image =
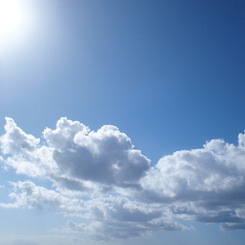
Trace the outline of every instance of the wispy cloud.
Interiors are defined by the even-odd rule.
[[[17,174],[25,175],[28,180],[21,182],[11,182],[12,190],[9,196],[13,199],[13,203],[0,203],[1,208],[51,208],[71,217],[66,226],[72,232],[85,233],[99,239],[126,238],[163,230],[184,230],[188,228],[181,224],[181,220],[193,220],[208,223],[219,223],[223,229],[245,229],[245,197],[244,193],[245,181],[245,134],[238,134],[238,145],[229,144],[219,138],[205,143],[203,148],[186,151],[179,151],[160,159],[156,165],[151,165],[150,160],[134,147],[129,137],[114,126],[108,125],[102,126],[98,131],[93,131],[80,122],[62,118],[57,122],[56,129],[52,130],[47,128],[43,131],[42,140],[26,133],[16,125],[13,119],[6,117],[5,134],[0,137],[0,143],[4,167],[14,169]],[[38,186],[33,182],[36,178],[52,182],[52,189],[48,189],[43,186]],[[81,218],[81,222],[77,223],[71,219],[74,215]],[[32,177],[32,183],[28,178]]]

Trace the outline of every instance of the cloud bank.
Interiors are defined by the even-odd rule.
[[[245,229],[245,134],[238,134],[238,145],[229,144],[220,139],[215,139],[205,143],[202,149],[198,149],[178,151],[160,159],[156,165],[151,165],[150,160],[134,147],[130,138],[116,127],[111,125],[106,125],[95,131],[91,130],[81,122],[69,120],[65,118],[59,119],[54,130],[46,128],[39,139],[26,133],[16,125],[13,119],[6,117],[5,133],[0,138],[1,160],[2,166],[6,171],[10,169],[15,171],[17,175],[26,176],[26,181],[11,182],[10,203],[0,203],[0,208],[25,208],[52,209],[66,216],[68,220],[65,228],[71,232],[89,235],[98,239],[125,238],[147,234],[158,231],[171,230],[185,230],[190,228],[183,225],[182,221],[195,221],[219,224],[223,230]],[[35,180],[51,183],[51,187],[39,186],[35,183]],[[76,216],[76,223],[72,218]]]

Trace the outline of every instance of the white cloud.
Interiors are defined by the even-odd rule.
[[[56,148],[53,155],[54,159],[61,170],[79,179],[91,181],[108,185],[130,185],[138,182],[139,178],[143,176],[145,172],[149,167],[149,161],[146,157],[142,155],[140,151],[134,149],[130,139],[126,134],[120,132],[118,128],[108,125],[101,127],[98,131],[88,131],[82,130],[76,133],[74,136],[72,134],[72,139],[67,141],[65,148]],[[50,141],[48,137],[46,141]]]
[[[73,140],[74,140],[75,135],[80,132],[84,134],[88,134],[89,130],[90,131],[88,127],[87,127],[83,124],[77,121],[71,121],[64,117],[57,121],[56,128],[55,130],[51,130],[50,128],[46,128],[43,132],[43,136],[46,141],[48,145],[56,149],[63,150],[64,150],[73,146],[74,144]]]
[[[18,174],[24,174],[32,177],[45,176],[49,173],[55,172],[56,165],[52,157],[53,153],[53,149],[44,145],[40,145],[40,139],[36,138],[30,134],[26,134],[24,131],[17,126],[13,119],[9,118],[6,118],[6,123],[5,127],[6,133],[0,137],[0,148],[4,156],[0,160],[8,166],[10,166],[15,169]]]
[[[95,184],[102,184],[106,188],[113,186],[130,186],[136,184],[149,168],[150,162],[139,150],[135,150],[129,137],[114,126],[107,125],[96,131],[90,131],[88,127],[76,121],[72,121],[62,117],[57,123],[55,131],[48,128],[44,129],[43,136],[46,143],[40,145],[40,140],[31,135],[26,134],[23,130],[18,127],[12,119],[6,118],[5,134],[0,139],[0,143],[2,151],[6,156],[5,163],[10,166],[16,169],[17,173],[35,177],[40,176],[51,179],[56,182],[60,182],[63,187],[79,189],[88,189],[92,187],[96,189]]]
[[[18,182],[10,182],[14,190],[8,195],[14,201],[10,203],[0,203],[0,208],[24,208],[31,209],[36,208],[41,210],[48,209],[61,212],[66,216],[80,218],[86,223],[76,223],[70,220],[67,224],[70,232],[80,233],[91,236],[96,239],[105,240],[116,238],[127,238],[151,233],[155,231],[172,230],[184,230],[186,227],[174,221],[170,212],[166,212],[162,205],[156,204],[154,205],[130,200],[124,197],[114,196],[100,197],[89,200],[81,200],[77,198],[66,196],[54,190],[50,190],[36,185],[30,181]]]
[[[20,181],[18,182],[10,182],[13,188],[13,190],[9,195],[10,198],[14,200],[12,203],[0,203],[0,207],[11,208],[29,208],[27,209],[35,208],[42,209],[46,208],[65,212],[67,214],[71,214],[73,215],[79,213],[82,209],[82,205],[81,207],[82,202],[74,198],[64,196],[56,191],[47,189],[36,185],[30,181],[26,181],[22,182]]]
[[[116,127],[111,125],[102,126],[99,130],[93,131],[80,122],[62,118],[58,121],[54,130],[46,128],[43,133],[43,139],[41,140],[25,132],[17,126],[13,119],[6,118],[5,134],[0,137],[0,146],[2,153],[0,159],[7,168],[11,167],[19,174],[38,179],[51,181],[53,189],[49,190],[30,181],[25,181],[12,183],[13,189],[10,195],[14,202],[0,204],[1,208],[50,208],[62,212],[66,215],[81,217],[81,222],[69,221],[68,226],[70,231],[89,234],[94,237],[101,239],[124,238],[146,234],[156,231],[169,230],[182,230],[187,228],[175,220],[194,220],[206,223],[213,223],[220,224],[223,230],[245,229],[245,197],[244,193],[245,185],[245,134],[238,134],[238,145],[229,144],[220,139],[212,140],[208,142],[200,149],[178,151],[171,155],[165,156],[154,166],[150,166],[150,160],[139,151],[134,148],[130,138]]]
[[[18,127],[17,126],[13,119],[6,117],[5,120],[6,120],[6,124],[4,128],[5,128],[6,132],[0,139],[1,149],[4,154],[22,154],[26,152],[34,151],[37,147],[40,141],[40,140],[29,134],[26,134],[23,130]]]
[[[69,220],[68,224],[70,229],[76,232],[88,234],[96,239],[105,240],[116,238],[122,239],[137,236],[149,234],[155,231],[173,230],[184,230],[188,228],[172,220],[171,213],[166,212],[162,206],[133,201],[126,198],[110,196],[106,198],[99,198],[86,202],[86,206],[88,209],[87,217],[90,222],[78,224]]]
[[[240,134],[238,146],[226,143],[222,140],[212,140],[204,145],[203,149],[197,149],[189,151],[180,151],[176,152],[172,155],[166,156],[159,160],[156,166],[149,171],[146,177],[141,179],[141,183],[143,190],[141,194],[141,198],[154,202],[168,202],[173,211],[177,216],[181,216],[189,219],[193,219],[207,223],[222,223],[223,227],[227,227],[226,223],[235,223],[240,224],[244,222],[244,217],[238,216],[238,211],[244,210],[245,197],[243,193],[245,188],[245,148],[241,141],[245,136]]]
[[[241,132],[238,136],[238,140],[239,146],[244,147],[245,145],[245,134],[241,134]]]

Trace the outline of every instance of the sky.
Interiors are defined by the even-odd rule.
[[[172,0],[0,0],[0,217],[0,243],[8,245],[75,245],[85,243],[89,245],[144,245],[148,244],[179,245],[209,244],[214,245],[243,245],[245,237],[245,115],[244,111],[245,71],[244,67],[245,51],[245,1]]]

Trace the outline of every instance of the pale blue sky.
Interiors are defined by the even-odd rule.
[[[244,63],[245,51],[244,45],[245,5],[243,1],[219,1],[97,0],[23,0],[23,9],[30,18],[25,30],[12,33],[0,42],[0,126],[2,155],[0,190],[0,211],[2,219],[0,226],[2,241],[8,240],[10,245],[41,245],[47,242],[61,244],[60,238],[68,245],[77,244],[78,239],[85,239],[87,244],[173,244],[241,245],[244,240],[245,214],[245,198],[241,195],[243,187],[245,153],[244,146],[245,137],[238,143],[238,134],[244,133],[245,125],[244,103],[245,75]],[[165,231],[167,227],[148,228],[152,234],[146,238],[136,228],[141,223],[133,223],[132,231],[139,232],[137,238],[126,240],[101,241],[91,238],[97,231],[91,223],[89,235],[78,232],[85,217],[71,217],[61,208],[57,215],[55,205],[46,200],[46,207],[38,208],[37,203],[44,201],[36,196],[27,196],[15,207],[3,205],[15,202],[7,199],[8,193],[19,193],[12,190],[9,181],[23,183],[36,190],[43,187],[47,196],[60,195],[56,199],[65,204],[69,199],[90,200],[91,211],[95,198],[109,198],[97,188],[109,188],[114,196],[137,202],[138,206],[146,205],[144,215],[155,205],[157,196],[159,205],[163,205],[165,211],[171,213],[168,218],[192,229],[188,231]],[[124,139],[122,145],[115,146],[115,141],[98,141],[105,138],[106,132],[94,136],[86,143],[80,134],[70,147],[79,154],[74,156],[60,143],[61,131],[49,131],[43,139],[42,134],[46,127],[54,130],[56,123],[62,117],[67,117],[70,121],[62,121],[71,129],[74,121],[79,121],[95,132],[104,125],[114,125],[129,137],[137,150],[141,150],[139,165],[131,170],[131,164],[135,164],[131,145]],[[57,165],[57,171],[46,178],[47,174],[40,171],[48,166],[37,166],[39,175],[32,174],[37,163],[33,156],[21,150],[28,137],[26,133],[42,139],[38,146],[31,139],[27,147],[38,149],[46,145],[53,154],[51,158]],[[88,180],[95,196],[89,197],[83,193],[76,196],[74,186],[67,192],[58,180],[62,176],[82,185]],[[116,174],[102,167],[110,161],[114,163],[122,160],[126,172]],[[180,218],[173,210],[192,203],[194,215],[182,210]],[[241,230],[230,231],[222,230],[218,226],[227,223],[240,225]],[[129,220],[123,215],[124,237],[131,237]],[[168,160],[157,161],[166,155],[171,155],[171,170],[164,172]],[[16,123],[8,122],[12,131],[4,131],[5,117],[11,117]],[[179,166],[183,161],[197,169],[190,172]],[[86,209],[75,213],[90,215],[96,221],[95,214]],[[90,162],[99,169],[88,166],[79,167],[80,161]],[[206,142],[213,139],[224,139],[223,144],[217,141],[202,148]],[[124,187],[129,184],[140,185],[141,191]],[[96,161],[94,155],[83,157],[94,149],[98,149]],[[161,176],[149,173],[155,165]],[[29,173],[23,165],[23,161],[31,163]],[[98,200],[105,209],[112,206],[102,200]],[[204,148],[212,156],[200,157]],[[203,210],[197,209],[195,198],[201,202]],[[68,229],[68,221],[74,222],[73,232]],[[183,179],[188,183],[187,189],[180,187]],[[16,188],[23,192],[27,187],[20,184]],[[228,223],[227,212],[236,220]],[[44,153],[34,153],[43,161]],[[100,220],[105,233],[109,228]],[[200,178],[200,187],[195,187],[197,178]],[[190,151],[186,153],[172,154],[182,150]],[[230,197],[234,198],[235,202],[227,203]],[[126,148],[130,156],[115,154],[124,154]],[[107,235],[115,239],[116,233]],[[113,200],[113,205],[119,205],[117,200]],[[118,223],[121,217],[113,217]],[[80,204],[73,209],[78,209],[84,205]],[[235,145],[229,147],[224,142]],[[109,153],[112,147],[114,156]],[[28,209],[28,200],[32,203]],[[144,179],[148,172],[149,179]],[[196,153],[191,149],[199,149]],[[210,198],[210,203],[205,200]],[[155,182],[151,178],[159,180]]]

